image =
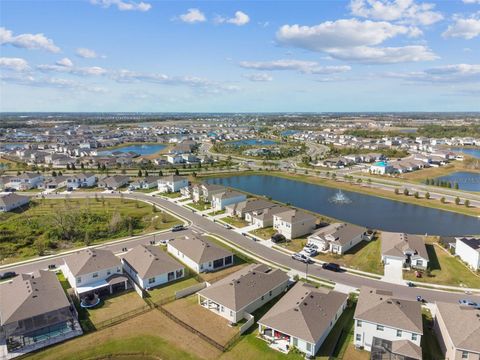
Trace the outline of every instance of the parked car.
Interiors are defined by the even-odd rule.
[[[416,299],[418,302],[426,303],[427,301],[421,296],[417,296]]]
[[[303,262],[307,264],[312,264],[313,262],[314,261],[307,256],[303,254],[300,253],[296,253],[292,255],[292,259]]]
[[[279,243],[284,242],[286,241],[286,237],[278,232],[271,237],[271,241],[274,243]]]
[[[302,251],[304,253],[307,255],[312,257],[318,254],[316,247],[309,247],[305,246]]]
[[[185,226],[183,225],[176,225],[172,227],[171,230],[173,232],[181,231],[185,229]]]
[[[410,287],[415,287],[415,284],[413,282],[409,281],[408,283],[407,281],[407,286]]]
[[[0,279],[3,280],[11,278],[17,276],[16,272],[12,271],[10,271],[0,274]]]
[[[341,270],[341,266],[335,263],[324,263],[323,265],[322,263],[322,268],[328,270],[338,272],[342,271]]]
[[[467,306],[476,308],[480,308],[480,304],[477,303],[471,300],[467,299],[461,299],[460,301],[459,299],[459,304],[463,306]]]

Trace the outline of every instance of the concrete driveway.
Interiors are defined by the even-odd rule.
[[[388,260],[384,266],[384,275],[382,279],[382,281],[384,281],[397,284],[405,284],[405,283],[403,279],[403,264],[401,260],[389,259]]]

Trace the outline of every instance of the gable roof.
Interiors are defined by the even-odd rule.
[[[472,307],[461,306],[456,303],[452,303],[436,302],[437,312],[441,317],[444,323],[448,333],[455,347],[464,350],[474,352],[480,352],[480,310]]]
[[[479,252],[480,252],[480,238],[470,237],[457,237],[456,240],[462,242],[473,250]]]
[[[65,262],[73,276],[81,276],[87,274],[114,267],[121,267],[121,260],[113,254],[110,250],[98,249],[84,249],[74,253],[65,258]]]
[[[3,326],[10,323],[30,318],[71,306],[60,283],[57,278],[55,273],[48,271],[39,270],[31,274],[21,274],[11,280],[0,285],[0,325]]]
[[[397,341],[392,341],[392,345],[391,349],[392,353],[404,356],[410,359],[416,359],[421,360],[422,358],[422,350],[419,346],[408,340],[399,340]]]
[[[136,271],[140,278],[144,279],[149,278],[184,268],[183,265],[176,261],[168,255],[160,248],[156,246],[142,245],[138,245],[132,249],[123,256],[123,260],[125,261]]]
[[[392,296],[392,292],[363,286],[361,289],[354,316],[355,319],[363,320],[369,322],[386,326],[419,334],[423,334],[423,330],[421,310],[421,306],[419,302],[415,301],[399,299]]]
[[[25,196],[18,195],[13,193],[8,193],[10,194],[0,196],[0,206],[4,207],[8,207],[23,201],[29,201],[29,197]]]
[[[238,311],[282,284],[288,282],[289,278],[286,273],[279,269],[273,270],[266,265],[252,264],[200,291],[198,294],[206,297],[234,311]]]
[[[337,312],[347,299],[349,295],[335,291],[331,291],[321,288],[316,288],[308,284],[299,281],[294,287],[287,292],[258,322],[264,325],[284,333],[312,343],[316,343],[330,326],[330,323],[334,318]]]
[[[386,232],[382,232],[381,239],[381,251],[382,255],[393,256],[403,258],[405,257],[405,252],[409,250],[413,252],[424,259],[429,260],[428,254],[426,248],[423,237],[417,235],[413,235],[404,233]]]
[[[327,236],[332,237],[334,242],[341,245],[345,245],[353,239],[363,234],[367,231],[367,228],[352,224],[342,223],[333,223],[319,230],[311,235],[311,237],[323,237]]]
[[[215,194],[212,195],[212,198],[221,199],[228,199],[237,197],[242,196],[246,197],[246,195],[240,192],[233,190],[228,189],[224,192],[223,192]]]
[[[230,208],[232,208],[234,211],[239,212],[244,212],[244,213],[253,211],[258,210],[262,210],[276,206],[278,205],[274,203],[266,200],[260,199],[247,199],[247,200],[239,202],[235,204],[228,205],[225,207]]]
[[[294,223],[303,221],[314,220],[316,221],[316,217],[306,212],[299,210],[295,209],[291,209],[274,215],[273,216],[278,218],[288,223]]]
[[[233,253],[207,240],[205,236],[197,237],[198,236],[189,237],[185,236],[171,240],[168,244],[179,251],[198,264],[203,263],[234,255]]]

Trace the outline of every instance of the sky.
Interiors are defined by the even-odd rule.
[[[59,0],[54,1],[0,0],[0,111],[165,112],[329,112],[396,111],[480,111],[480,0],[432,0],[244,1]]]

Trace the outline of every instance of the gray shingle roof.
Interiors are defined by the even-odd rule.
[[[197,237],[183,237],[174,239],[169,242],[169,245],[178,250],[186,256],[192,260],[199,264],[207,262],[212,261],[232,255],[233,253],[209,241],[204,237]]]
[[[76,252],[68,256],[65,260],[65,262],[73,276],[80,276],[91,273],[110,268],[121,267],[121,262],[119,258],[114,255],[111,251],[100,249],[84,249]]]
[[[382,255],[387,255],[404,258],[405,251],[409,250],[413,251],[421,257],[428,260],[429,259],[425,244],[422,236],[401,233],[389,232],[382,232],[381,239],[381,251]]]
[[[136,271],[140,278],[144,279],[149,278],[173,271],[184,268],[184,266],[165,253],[162,249],[156,246],[138,245],[123,256],[123,259]]]

